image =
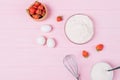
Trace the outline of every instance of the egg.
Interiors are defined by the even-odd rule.
[[[56,45],[55,40],[52,38],[48,38],[47,41],[47,47],[54,48]]]
[[[52,26],[50,25],[49,25],[45,24],[47,25],[42,25],[40,29],[41,31],[47,33],[51,31],[52,30]]]
[[[39,45],[45,45],[46,41],[45,37],[43,36],[41,36],[37,38],[36,41]]]

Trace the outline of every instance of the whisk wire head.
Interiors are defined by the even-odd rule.
[[[63,63],[69,72],[78,80],[80,79],[78,79],[79,77],[78,68],[77,63],[75,59],[75,56],[71,55],[66,55],[64,59],[63,58]]]

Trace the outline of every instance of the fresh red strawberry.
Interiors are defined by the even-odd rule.
[[[41,16],[36,14],[31,16],[35,19],[39,19],[40,17]]]
[[[37,10],[33,7],[32,6],[29,10],[29,12],[32,16],[35,12]]]
[[[89,58],[89,53],[85,50],[83,50],[82,53],[83,57],[87,58],[88,56]]]
[[[43,17],[46,13],[46,11],[44,10],[43,11],[42,9],[41,14]]]
[[[36,10],[38,7],[34,5],[33,6]]]
[[[30,15],[33,15],[35,13],[33,12],[29,12]]]
[[[43,10],[44,8],[44,6],[43,5],[40,5],[39,4],[38,9]]]
[[[96,47],[97,52],[98,51],[102,51],[104,47],[104,45],[102,44],[98,44]]]
[[[38,7],[41,3],[37,1],[35,1],[34,6]]]
[[[41,14],[41,10],[37,9],[39,10],[36,10],[36,14]]]
[[[62,20],[62,16],[58,16],[57,18],[57,22],[63,21]]]

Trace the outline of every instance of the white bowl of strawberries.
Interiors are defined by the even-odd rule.
[[[31,17],[36,20],[40,20],[40,21],[46,18],[47,14],[47,9],[45,5],[40,2],[36,1],[27,9],[27,12],[30,16]]]

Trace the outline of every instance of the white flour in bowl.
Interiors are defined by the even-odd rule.
[[[75,15],[69,18],[65,26],[65,33],[69,40],[73,42],[74,43],[78,44],[82,44],[87,42],[93,37],[94,31],[93,23],[91,19],[87,16],[86,15],[82,15],[76,14],[78,15]]]

